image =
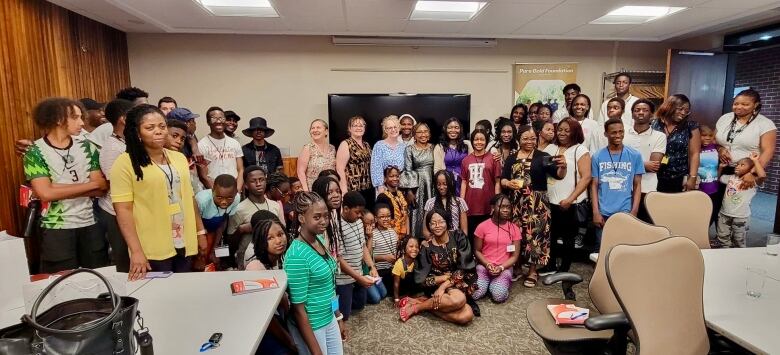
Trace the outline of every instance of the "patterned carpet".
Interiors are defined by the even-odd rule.
[[[561,285],[546,286],[540,285],[532,289],[523,287],[521,282],[514,282],[509,299],[505,304],[495,304],[486,298],[478,302],[482,315],[465,327],[449,324],[430,314],[416,315],[405,324],[399,320],[397,309],[392,306],[392,296],[377,305],[369,305],[361,311],[353,314],[348,322],[350,338],[345,345],[345,354],[548,354],[543,344],[527,323],[526,316],[526,307],[534,300],[542,298],[562,297]],[[579,301],[590,303],[587,291],[587,286],[593,270],[592,264],[574,263],[571,271],[581,274],[585,280],[574,288]]]

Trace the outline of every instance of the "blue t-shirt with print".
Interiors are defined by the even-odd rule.
[[[620,212],[630,212],[632,207],[633,179],[635,175],[640,175],[645,173],[643,161],[640,152],[625,145],[620,153],[611,154],[607,147],[600,149],[592,161],[592,177],[598,180],[598,193],[599,211],[605,218]]]
[[[219,208],[214,201],[213,195],[211,189],[199,191],[195,196],[204,226],[207,231],[212,232],[217,230],[222,222],[226,221],[226,218],[234,214],[240,202],[240,195],[237,194],[232,204],[226,209]]]

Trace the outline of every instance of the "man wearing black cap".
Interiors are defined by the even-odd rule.
[[[103,109],[105,105],[103,103],[99,103],[93,99],[89,98],[83,98],[78,100],[83,104],[87,111],[84,115],[84,122],[83,131],[90,133],[103,123],[107,122],[105,116],[104,109]]]
[[[225,113],[225,134],[230,137],[238,140],[239,139],[235,136],[235,132],[237,128],[238,122],[241,118],[235,112],[231,110],[227,110]]]
[[[273,135],[275,130],[267,126],[266,119],[259,117],[255,117],[250,120],[248,128],[241,131],[244,135],[253,139],[253,141],[247,144],[242,146],[243,154],[244,166],[247,167],[254,165],[260,166],[268,173],[275,172],[282,169],[283,163],[281,153],[278,147],[264,140]]]

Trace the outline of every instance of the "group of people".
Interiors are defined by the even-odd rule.
[[[255,117],[241,133],[253,140],[242,146],[235,138],[239,115],[214,106],[205,111],[210,133],[198,139],[195,132],[198,115],[165,96],[155,106],[147,104],[148,94],[137,88],[126,88],[105,106],[90,99],[49,98],[38,103],[32,119],[45,135],[36,141],[18,140],[26,177],[38,198],[47,203],[40,219],[42,273],[80,267],[96,268],[112,262],[132,280],[143,278],[148,271],[283,270],[288,274],[288,290],[260,345],[263,353],[339,354],[348,335],[346,324],[353,312],[391,296],[402,322],[426,311],[455,324],[467,324],[480,314],[477,300],[487,297],[498,303],[508,300],[513,280],[534,288],[542,274],[568,270],[587,228],[595,228],[597,237],[608,217],[623,211],[650,222],[641,200],[649,191],[676,192],[699,189],[712,196],[718,238],[711,240],[714,247],[744,247],[751,199],[766,175],[764,169],[774,153],[776,126],[762,114],[759,93],[746,89],[735,98],[732,110],[710,127],[689,119],[691,104],[685,95],[672,95],[656,110],[653,102],[630,95],[631,76],[622,73],[614,79],[616,96],[603,103],[599,118],[593,118],[590,100],[575,83],[564,86],[565,106],[554,110],[547,104],[515,105],[507,118],[478,121],[471,133],[456,117],[445,121],[438,142],[432,141],[430,125],[408,114],[386,116],[382,122],[383,139],[372,145],[363,139],[367,121],[359,115],[348,119],[348,138],[335,147],[328,142],[328,122],[317,119],[310,124],[311,141],[301,149],[294,178],[283,175],[280,149],[267,141],[275,132],[263,117]]]

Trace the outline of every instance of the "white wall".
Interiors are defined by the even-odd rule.
[[[330,37],[215,35],[128,34],[131,83],[148,91],[154,103],[161,96],[173,96],[179,104],[205,116],[205,110],[213,104],[236,111],[242,118],[238,129],[246,128],[250,117],[264,116],[278,133],[270,140],[282,149],[291,148],[294,155],[308,140],[308,125],[312,118],[327,118],[327,94],[332,93],[381,93],[402,92],[425,93],[467,93],[472,95],[471,110],[472,124],[480,119],[493,119],[508,112],[512,105],[512,63],[578,62],[578,83],[593,100],[594,107],[600,103],[602,73],[620,70],[665,70],[667,45],[660,43],[639,43],[582,41],[500,40],[496,48],[425,48],[333,46]],[[338,68],[405,69],[448,69],[497,72],[365,72],[333,71]],[[198,132],[203,135],[208,131],[204,117],[200,119]]]

